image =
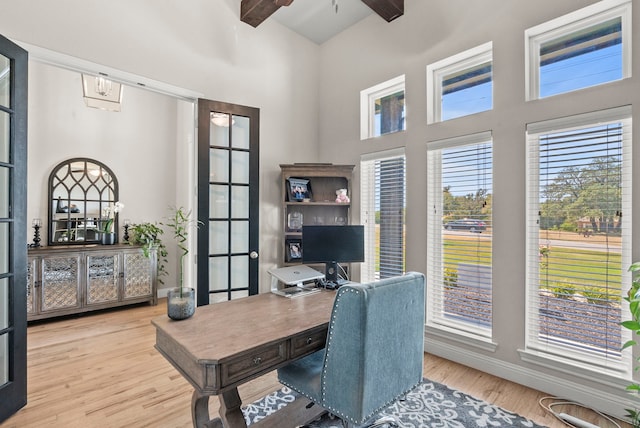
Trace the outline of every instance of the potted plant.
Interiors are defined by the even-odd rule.
[[[156,249],[157,259],[157,278],[159,283],[164,284],[161,276],[168,275],[166,268],[167,258],[168,253],[166,247],[162,241],[161,236],[165,231],[160,226],[154,223],[145,222],[129,225],[129,231],[130,236],[129,241],[129,245],[141,245],[144,256],[149,258],[153,249]]]
[[[636,262],[630,266],[629,271],[632,272],[632,285],[627,295],[624,300],[628,302],[632,319],[620,323],[623,327],[628,329],[635,335],[640,335],[640,275],[636,272],[640,271],[640,262]],[[634,428],[640,428],[640,411],[633,409],[627,409],[627,416],[630,420],[630,422]],[[627,390],[637,394],[640,390],[640,384],[633,383],[627,386]],[[638,343],[632,339],[623,344],[622,350],[631,347]],[[636,361],[640,361],[639,357]]]
[[[102,225],[101,234],[101,243],[104,245],[113,245],[115,242],[115,233],[113,228],[116,215],[124,208],[124,204],[120,202],[116,202],[104,208],[102,213],[104,217],[106,217]]]
[[[173,214],[165,225],[171,229],[176,240],[178,248],[180,252],[179,259],[179,273],[178,275],[179,283],[177,287],[169,291],[167,297],[167,312],[169,317],[175,320],[180,320],[188,318],[194,314],[196,305],[195,298],[195,289],[191,287],[185,287],[183,283],[184,264],[184,260],[189,251],[186,245],[189,232],[189,228],[193,225],[198,226],[199,222],[190,219],[191,211],[187,211],[182,207],[172,209]]]

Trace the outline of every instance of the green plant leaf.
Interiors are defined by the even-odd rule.
[[[189,229],[192,226],[198,227],[202,222],[191,220],[191,210],[187,211],[182,207],[170,207],[172,214],[164,225],[172,229],[174,238],[181,253],[179,256],[180,263],[179,278],[179,286],[182,291],[183,285],[183,267],[184,259],[189,252],[189,250],[185,243],[188,239]]]
[[[130,237],[129,241],[130,245],[138,245],[142,247],[143,254],[148,258],[149,257],[152,249],[156,249],[157,259],[157,277],[159,283],[164,284],[161,276],[169,275],[165,267],[167,260],[167,250],[160,237],[165,231],[155,223],[140,223],[131,225],[129,229]]]
[[[628,391],[640,391],[640,385],[638,384],[631,384],[626,387],[627,392]]]
[[[628,320],[626,321],[622,321],[620,324],[624,327],[628,329],[633,331],[637,331],[640,330],[640,322],[632,320]]]

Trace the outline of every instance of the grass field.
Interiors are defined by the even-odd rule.
[[[606,236],[596,234],[586,238],[580,233],[560,231],[540,231],[540,240],[564,241],[567,245],[551,245],[548,252],[540,257],[540,287],[555,290],[563,290],[563,294],[574,292],[593,294],[607,294],[609,299],[616,300],[620,290],[622,270],[620,253],[610,252],[594,249],[571,247],[576,242],[596,245],[606,243],[613,246],[620,246],[621,238],[617,236]],[[492,252],[491,241],[472,234],[445,234],[443,242],[444,250],[444,267],[456,270],[459,263],[481,264],[490,266],[492,262]],[[375,263],[379,271],[379,245],[376,246]],[[377,245],[379,243],[379,228],[376,234]]]
[[[540,286],[564,295],[576,293],[595,295],[600,299],[608,299],[619,300],[622,270],[620,253],[608,252],[598,249],[581,248],[571,247],[575,241],[585,242],[582,236],[576,233],[564,232],[552,232],[545,236],[557,243],[541,249],[540,262]],[[450,235],[445,235],[444,244],[444,265],[449,269],[456,270],[459,263],[469,263],[485,265],[491,265],[492,260],[491,251],[491,241],[465,235]],[[588,243],[601,244],[607,239],[609,244],[619,245],[620,237],[600,237],[596,235],[588,238]]]

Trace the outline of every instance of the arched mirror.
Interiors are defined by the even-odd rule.
[[[112,171],[105,165],[98,161],[86,158],[73,158],[56,165],[50,175],[49,180],[48,205],[49,214],[48,245],[90,244],[100,242],[100,230],[104,227],[103,223],[107,220],[101,214],[118,200],[118,185],[117,180]],[[118,231],[117,216],[114,225],[114,230]]]

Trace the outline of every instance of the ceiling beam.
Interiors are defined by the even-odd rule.
[[[390,22],[404,14],[404,0],[361,0],[375,12],[388,22]]]
[[[250,25],[256,27],[278,10],[282,6],[288,6],[295,0],[241,0],[241,10],[240,15],[241,21]],[[390,22],[404,14],[404,0],[361,0],[371,9],[388,22]]]
[[[240,15],[241,21],[255,27],[259,25],[282,6],[289,6],[294,0],[241,0],[241,10]]]

